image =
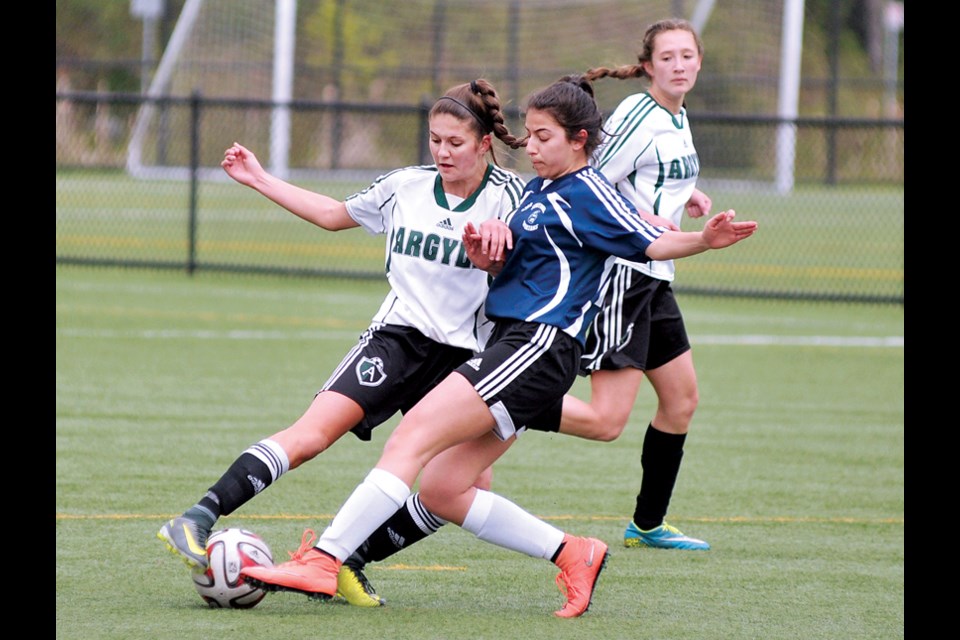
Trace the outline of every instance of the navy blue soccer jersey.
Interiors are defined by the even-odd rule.
[[[559,328],[583,343],[586,331],[599,309],[611,270],[617,257],[637,262],[647,262],[646,249],[661,233],[661,229],[644,221],[632,206],[599,171],[589,166],[552,181],[537,177],[526,185],[520,206],[506,218],[513,235],[514,246],[501,272],[493,281],[486,301],[486,314],[493,319],[511,319],[548,324]]]

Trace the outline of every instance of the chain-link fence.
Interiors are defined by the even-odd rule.
[[[57,172],[56,251],[58,264],[88,264],[366,277],[383,277],[384,239],[355,230],[334,234],[315,228],[253,192],[231,181],[218,166],[225,148],[236,140],[253,150],[263,164],[303,186],[341,199],[361,189],[386,170],[430,161],[426,143],[426,104],[295,102],[279,107],[266,101],[188,98],[147,101],[139,95],[57,92]],[[892,303],[903,304],[904,232],[903,121],[757,118],[690,114],[691,124],[701,161],[701,186],[713,199],[716,211],[733,207],[740,218],[760,221],[755,237],[733,249],[690,257],[679,263],[676,290],[708,294]],[[525,176],[533,175],[523,154],[498,147],[498,160]],[[290,123],[283,162],[274,157],[277,113]],[[155,124],[132,151],[137,127],[148,110]],[[783,186],[782,160],[786,152],[792,165],[787,189]],[[522,131],[518,113],[513,111],[511,128]],[[683,229],[696,230],[703,221],[687,220]],[[783,148],[786,130],[791,148]]]

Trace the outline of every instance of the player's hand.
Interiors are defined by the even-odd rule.
[[[496,262],[504,261],[506,256],[506,251],[512,250],[513,246],[512,242],[513,238],[509,226],[499,219],[489,219],[480,224],[479,233],[481,240],[481,251],[488,256],[491,261]]]
[[[759,225],[755,221],[735,222],[735,211],[731,209],[720,213],[708,220],[702,232],[703,239],[711,249],[717,249],[727,247],[753,235]]]
[[[698,218],[709,214],[712,206],[712,200],[704,193],[698,189],[694,189],[693,193],[685,206],[688,216],[692,218]]]
[[[251,186],[266,173],[254,153],[235,141],[231,146],[225,150],[221,166],[231,178],[244,185]]]
[[[498,274],[505,260],[506,252],[512,248],[512,234],[506,224],[499,220],[488,220],[481,224],[479,230],[470,222],[466,223],[462,236],[464,247],[468,257],[475,266],[494,275]]]

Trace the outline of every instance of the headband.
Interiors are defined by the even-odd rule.
[[[451,96],[445,96],[447,95],[439,97],[438,101],[443,100],[448,100],[453,102],[460,106],[464,109],[480,123],[485,132],[491,132],[487,124],[483,122],[479,115],[467,105],[461,101]]]

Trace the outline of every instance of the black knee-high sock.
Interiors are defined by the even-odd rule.
[[[415,493],[409,497],[404,505],[361,544],[361,546],[343,563],[360,570],[369,562],[380,561],[421,540],[434,533],[447,522],[426,510],[420,501],[419,494]]]
[[[275,443],[260,442],[251,446],[238,457],[198,503],[183,514],[211,528],[220,516],[230,514],[272,483],[278,477],[288,469],[288,463],[285,456]]]
[[[666,514],[676,481],[683,455],[683,450],[686,434],[670,434],[658,430],[650,423],[646,432],[642,451],[641,464],[643,471],[640,491],[637,497],[633,521],[640,530],[648,530],[661,525]]]

